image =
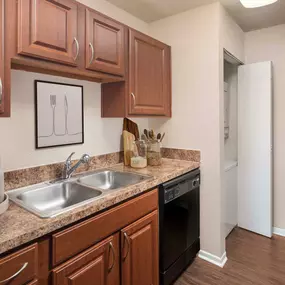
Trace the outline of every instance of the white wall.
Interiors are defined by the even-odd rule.
[[[221,257],[225,250],[224,242],[221,238],[221,197],[220,192],[221,188],[220,171],[221,167],[220,150],[220,116],[219,68],[219,5],[215,4],[200,7],[150,24],[149,32],[153,36],[170,45],[172,49],[172,109],[173,115],[171,120],[162,119],[150,120],[150,126],[167,133],[163,144],[169,147],[192,149],[200,149],[202,157],[201,168],[202,177],[201,194],[201,249]]]
[[[221,4],[219,4],[220,22],[220,39],[221,49],[225,49],[233,55],[242,62],[244,62],[244,33],[242,30],[236,23]]]
[[[119,151],[121,146],[121,136],[123,121],[122,119],[101,119],[101,89],[100,84],[86,81],[82,81],[47,75],[12,70],[12,111],[11,118],[2,118],[0,121],[0,128],[2,135],[0,145],[0,155],[2,158],[2,164],[5,171],[12,170],[39,165],[64,161],[72,151],[76,152],[75,158],[79,158],[84,153],[88,153],[91,155],[96,155]],[[82,145],[77,145],[37,150],[35,148],[35,125],[34,102],[34,80],[40,80],[50,81],[83,85],[84,89],[85,132],[85,143]],[[143,127],[147,127],[148,123],[147,119],[135,119]]]
[[[164,144],[169,147],[200,149],[202,154],[201,169],[202,176],[201,195],[201,248],[215,255],[221,257],[225,250],[224,229],[225,214],[221,199],[225,197],[224,156],[224,118],[223,81],[224,77],[223,66],[223,52],[224,48],[241,60],[244,60],[244,33],[240,28],[231,18],[219,2],[209,5],[200,7],[150,24],[149,33],[153,36],[171,45],[172,49],[172,84],[173,116],[171,120],[162,119],[150,120],[150,126],[166,133]]]
[[[52,76],[21,71],[12,71],[12,111],[11,118],[0,118],[0,125],[1,134],[0,143],[0,157],[2,157],[2,164],[5,171],[63,161],[72,151],[76,152],[75,158],[79,158],[84,152],[95,155],[119,151],[121,139],[120,135],[122,131],[122,119],[101,119],[101,99],[100,84],[86,81],[82,81]],[[82,145],[59,147],[42,150],[35,150],[35,130],[34,107],[34,81],[35,79],[84,85],[85,113],[85,143]],[[87,5],[144,33],[148,33],[148,24],[140,20],[111,4],[103,0],[80,0],[83,4]],[[141,128],[148,127],[148,119],[136,119],[135,121],[139,123]]]
[[[284,205],[285,197],[285,177],[284,173],[285,165],[285,130],[284,126],[285,116],[284,108],[285,104],[285,95],[284,97],[285,83],[285,25],[281,25],[247,33],[246,32],[245,43],[245,53],[246,63],[252,63],[266,61],[272,61],[273,65],[274,97],[273,96],[274,104],[273,120],[274,122],[274,226],[280,228],[285,229],[285,209]]]

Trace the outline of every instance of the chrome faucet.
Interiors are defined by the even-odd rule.
[[[63,179],[69,179],[75,170],[83,163],[88,163],[90,160],[90,156],[87,154],[83,154],[83,155],[79,160],[74,166],[71,166],[72,162],[71,161],[72,156],[76,153],[74,152],[73,151],[67,159],[64,166],[63,175],[62,174]]]

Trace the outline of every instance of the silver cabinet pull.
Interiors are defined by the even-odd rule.
[[[78,41],[76,37],[74,37],[74,41],[76,45],[76,54],[74,60],[75,61],[76,61],[79,55],[80,50],[80,46]]]
[[[124,239],[125,237],[124,241],[128,241],[127,242],[128,247],[126,255],[123,257],[123,261],[125,261],[129,253],[130,249],[130,241],[128,236],[127,233],[124,233]]]
[[[111,251],[113,256],[113,260],[112,265],[108,268],[108,272],[110,273],[114,267],[115,263],[116,256],[115,254],[115,250],[112,242],[110,242],[109,245],[109,252]]]
[[[131,93],[132,99],[133,97],[134,105],[136,105],[136,98],[134,94],[135,93]]]
[[[91,49],[91,58],[89,62],[89,65],[91,65],[91,63],[92,63],[94,59],[94,55],[95,53],[94,48],[92,44],[93,43],[89,43],[89,45]]]
[[[28,265],[28,262],[26,262],[21,268],[20,270],[15,273],[15,274],[8,278],[4,280],[0,281],[0,285],[1,284],[5,283],[13,279],[19,275]]]
[[[2,79],[0,77],[0,105],[2,101],[3,91]]]

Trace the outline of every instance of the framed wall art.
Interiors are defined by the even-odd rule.
[[[71,145],[84,143],[84,116],[83,93],[83,86],[35,80],[35,110],[36,132],[36,149],[52,147]]]

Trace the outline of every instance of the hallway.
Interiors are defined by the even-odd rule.
[[[285,238],[277,236],[274,236],[271,240],[238,228],[236,228],[230,235],[227,240],[227,253],[228,261],[224,268],[220,268],[198,258],[195,261],[176,282],[175,285],[285,285]]]

